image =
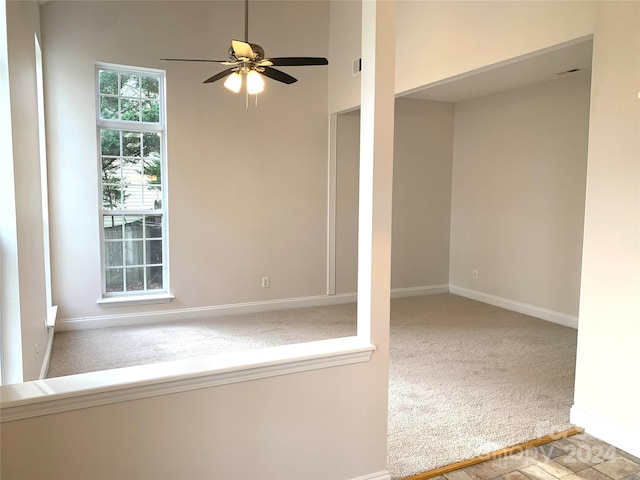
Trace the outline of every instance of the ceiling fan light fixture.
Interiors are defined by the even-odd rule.
[[[242,86],[242,77],[238,72],[234,72],[228,76],[224,83],[225,88],[235,93],[239,93]]]
[[[247,92],[252,95],[254,94],[258,94],[264,91],[264,80],[260,74],[255,70],[250,70],[247,74]]]

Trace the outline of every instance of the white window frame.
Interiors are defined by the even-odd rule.
[[[169,277],[168,226],[168,195],[166,142],[166,96],[165,92],[166,74],[165,70],[98,62],[95,66],[96,118],[97,158],[98,204],[99,215],[100,245],[101,297],[97,303],[103,306],[118,306],[134,304],[146,304],[170,302],[174,297],[170,294]],[[101,146],[100,129],[135,131],[143,133],[156,132],[161,133],[160,156],[162,185],[161,192],[162,205],[160,209],[151,210],[143,209],[120,209],[108,210],[103,208]],[[116,292],[107,292],[106,283],[104,217],[111,215],[158,215],[162,217],[162,264],[163,288],[155,290],[143,290]],[[100,91],[99,74],[100,70],[108,70],[143,75],[154,75],[160,77],[158,100],[160,104],[158,123],[100,118]]]

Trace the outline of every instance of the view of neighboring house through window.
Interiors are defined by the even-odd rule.
[[[106,65],[97,65],[99,158],[101,190],[103,294],[110,297],[118,294],[155,293],[167,291],[166,215],[164,210],[166,205],[164,135],[164,72],[155,70]]]

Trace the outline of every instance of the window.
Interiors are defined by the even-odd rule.
[[[164,90],[164,72],[156,70],[107,65],[97,65],[97,123],[99,151],[101,205],[103,296],[108,297],[130,295],[163,293],[168,291],[166,225]]]

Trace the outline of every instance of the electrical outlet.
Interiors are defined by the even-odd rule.
[[[263,276],[262,279],[262,288],[269,288],[270,286],[270,277],[268,276]]]
[[[473,269],[472,272],[472,277],[473,279],[477,279],[478,277],[478,271],[477,269]]]
[[[362,58],[360,57],[355,59],[352,62],[352,76],[355,76],[359,74],[362,70]]]

